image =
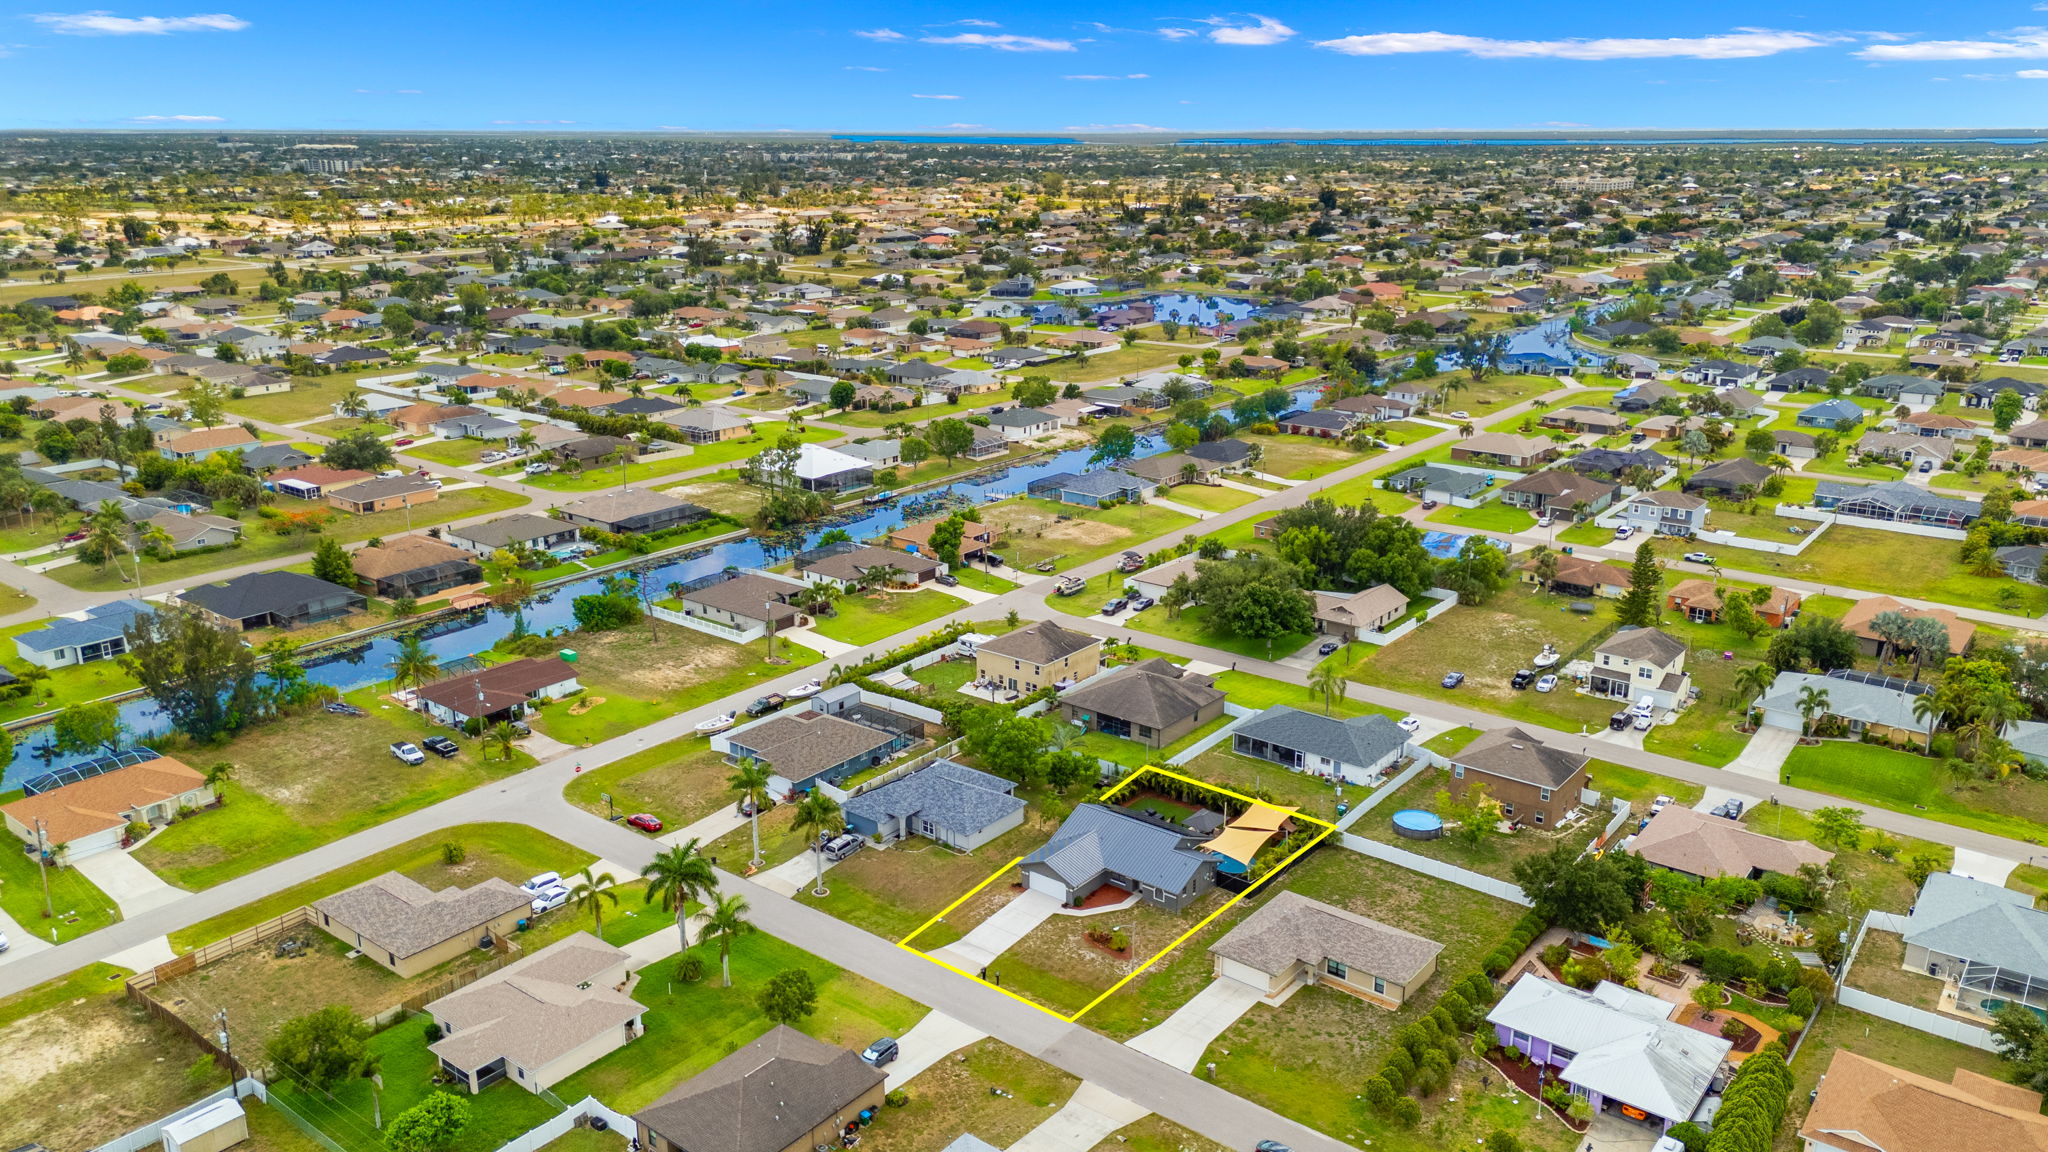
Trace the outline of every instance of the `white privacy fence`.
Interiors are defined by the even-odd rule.
[[[630,1117],[603,1104],[587,1095],[583,1100],[500,1146],[497,1152],[534,1152],[566,1134],[588,1117],[600,1117],[625,1136],[632,1136],[637,1130]]]
[[[98,1146],[93,1152],[135,1152],[160,1143],[162,1128],[227,1099],[254,1096],[262,1100],[268,1100],[267,1087],[255,1078],[245,1078],[235,1086],[223,1088],[189,1105]]]
[[[1345,832],[1340,842],[1348,849],[1525,907],[1531,906],[1532,901],[1514,884],[1439,861],[1380,842]]]
[[[1988,1029],[1961,1019],[1945,1016],[1847,986],[1848,977],[1858,957],[1867,931],[1874,930],[1903,934],[1909,918],[1900,914],[1873,910],[1867,913],[1845,958],[1837,982],[1836,1001],[1841,1005],[1923,1032],[1992,1052],[1998,1051]]]

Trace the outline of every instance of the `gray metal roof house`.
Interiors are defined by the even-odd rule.
[[[1026,803],[1014,795],[1014,782],[946,760],[941,761],[848,799],[841,807],[849,830],[884,843],[919,835],[961,851],[974,850],[1021,824]]]
[[[1232,749],[1237,753],[1324,778],[1339,778],[1347,783],[1367,785],[1379,782],[1401,759],[1407,747],[1407,734],[1381,714],[1344,718],[1326,716],[1278,704],[1241,723],[1232,731]]]
[[[1183,830],[1130,810],[1091,803],[1076,807],[1046,845],[1026,857],[1020,866],[1030,890],[1049,893],[1069,905],[1079,905],[1105,884],[1137,894],[1148,903],[1178,912],[1214,887],[1215,858],[1197,847],[1198,842]]]

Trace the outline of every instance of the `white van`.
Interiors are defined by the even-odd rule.
[[[536,893],[544,891],[550,888],[563,886],[558,872],[549,871],[537,875],[525,882],[522,886],[526,891]]]
[[[1630,715],[1645,717],[1653,715],[1655,710],[1654,700],[1651,696],[1645,695],[1629,708]]]

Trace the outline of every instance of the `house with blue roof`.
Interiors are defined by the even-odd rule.
[[[1119,470],[1106,469],[1084,473],[1060,472],[1039,478],[1027,485],[1027,492],[1031,495],[1080,506],[1099,507],[1106,501],[1139,502],[1157,490],[1157,484],[1150,480]]]
[[[1832,398],[1813,405],[1801,411],[1794,421],[1799,426],[1832,430],[1841,427],[1844,421],[1851,425],[1860,423],[1867,413],[1861,406],[1850,400],[1842,398]]]
[[[19,635],[15,640],[18,657],[43,668],[54,669],[118,657],[127,653],[126,631],[139,618],[154,614],[154,607],[139,600],[123,599],[85,609],[81,612],[54,619],[45,627]]]
[[[944,759],[846,800],[841,809],[849,830],[884,844],[918,835],[960,851],[972,851],[1021,824],[1026,803],[1014,795],[1014,782]]]
[[[1051,894],[1069,906],[1079,906],[1105,884],[1138,895],[1146,902],[1171,911],[1183,910],[1215,886],[1216,857],[1198,847],[1200,841],[1183,828],[1137,811],[1092,803],[1078,806],[1047,844],[1025,858],[1020,867],[1031,890]]]

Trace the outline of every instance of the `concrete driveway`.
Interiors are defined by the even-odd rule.
[[[815,886],[819,872],[819,861],[823,859],[823,869],[828,874],[838,861],[822,858],[818,852],[806,849],[791,859],[768,869],[752,877],[753,881],[784,896],[794,896],[800,889],[807,890]],[[747,844],[750,851],[750,839]]]
[[[902,1036],[898,1038],[899,1057],[887,1066],[886,1091],[892,1091],[903,1086],[917,1075],[956,1050],[984,1038],[986,1034],[944,1013],[933,1010]]]
[[[1008,1152],[1090,1152],[1117,1130],[1147,1115],[1147,1110],[1089,1081],[1083,1081],[1065,1106],[1011,1146]]]
[[[1659,1136],[1647,1126],[1634,1123],[1610,1114],[1597,1114],[1580,1147],[1585,1152],[1650,1152]]]
[[[1261,992],[1248,984],[1226,977],[1217,977],[1163,1022],[1127,1042],[1128,1046],[1184,1071],[1192,1072],[1210,1044],[1261,998]]]
[[[74,862],[73,867],[107,894],[126,918],[175,901],[187,894],[167,884],[126,852],[117,849],[86,856]]]
[[[1950,872],[2002,887],[2010,873],[2017,865],[2017,861],[1994,856],[1978,851],[1959,847],[1955,851],[1955,860]]]
[[[1028,889],[1018,895],[961,939],[934,950],[932,954],[967,972],[977,973],[992,963],[1005,951],[1055,913],[1060,906],[1059,898],[1040,891]]]
[[[1751,737],[1738,757],[1727,765],[1728,770],[1775,784],[1781,779],[1783,763],[1797,744],[1800,735],[1792,729],[1765,726],[1759,728]]]
[[[1745,814],[1762,802],[1762,798],[1748,792],[1740,792],[1717,786],[1705,786],[1702,798],[1692,806],[1697,812],[1709,813],[1724,801],[1731,798],[1740,799],[1745,807]]]

